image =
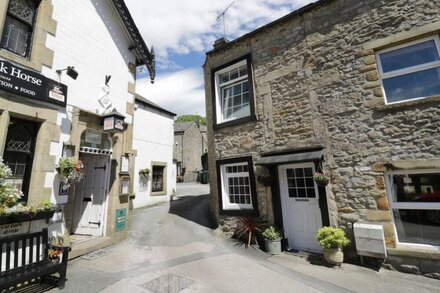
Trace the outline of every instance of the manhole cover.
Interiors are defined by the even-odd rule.
[[[153,293],[178,293],[194,284],[194,281],[174,274],[168,273],[170,274],[163,275],[148,282],[139,286],[150,291]]]
[[[101,249],[94,251],[81,257],[83,259],[91,261],[95,260],[104,256],[111,252],[111,250],[106,250]]]

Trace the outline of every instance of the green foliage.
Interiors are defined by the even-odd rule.
[[[139,170],[139,175],[145,178],[149,178],[150,170],[149,168],[144,168]]]
[[[195,121],[193,122],[200,123],[200,125],[207,125],[206,118],[199,115],[180,115],[182,116],[178,116],[176,120],[177,123]]]
[[[58,165],[56,168],[61,180],[66,184],[79,182],[82,178],[83,176],[81,172],[81,171],[84,167],[81,161],[79,160],[77,161],[73,158],[68,158],[62,157],[59,161]]]
[[[281,232],[274,227],[272,226],[271,226],[265,230],[262,234],[262,235],[265,239],[272,240],[280,240],[282,239]]]
[[[324,248],[341,248],[347,246],[350,242],[350,240],[345,236],[345,232],[341,229],[340,228],[328,227],[324,227],[320,229],[319,228],[317,235],[317,239],[319,243],[320,246]]]

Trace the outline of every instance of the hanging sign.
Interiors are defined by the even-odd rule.
[[[67,86],[46,77],[33,71],[22,68],[4,60],[0,60],[0,90],[4,90],[12,93],[36,100],[44,101],[50,103],[60,105],[65,107],[67,100]]]

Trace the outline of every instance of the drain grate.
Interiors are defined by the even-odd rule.
[[[98,250],[92,252],[85,255],[80,258],[83,259],[91,261],[95,260],[104,256],[111,252],[111,250],[98,249]]]
[[[144,284],[140,285],[140,287],[148,290],[154,293],[176,293],[180,292],[185,289],[190,287],[194,282],[193,280],[189,279],[170,273],[168,273],[152,280]]]

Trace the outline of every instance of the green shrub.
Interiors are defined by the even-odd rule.
[[[324,227],[320,229],[319,228],[317,235],[317,239],[319,243],[320,246],[324,248],[341,248],[347,246],[350,242],[350,240],[345,236],[345,232],[341,229],[340,228],[328,227]]]
[[[272,240],[280,240],[282,239],[281,232],[274,227],[272,226],[271,226],[265,230],[262,234],[262,235],[265,239]]]

